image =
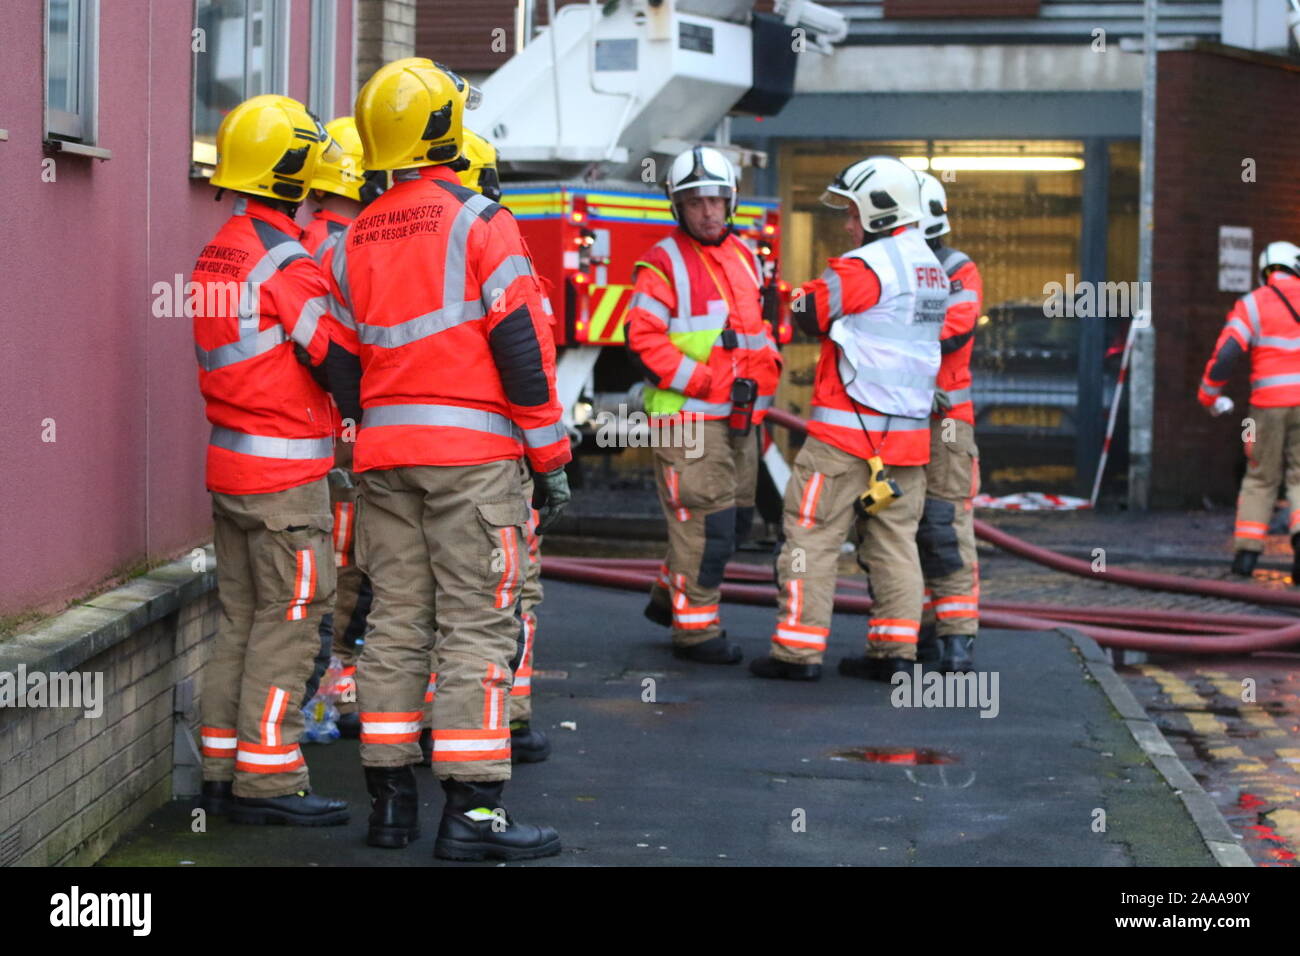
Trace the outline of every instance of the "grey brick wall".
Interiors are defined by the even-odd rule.
[[[173,715],[175,685],[188,678],[194,679],[197,699],[199,671],[215,631],[219,608],[210,571],[193,572],[187,558],[92,600],[33,631],[0,644],[0,671],[14,672],[19,662],[30,672],[75,671],[103,674],[103,713],[97,718],[85,717],[82,709],[0,707],[0,865],[90,865],[106,852],[116,840],[171,796],[174,728],[178,719],[197,732],[197,708],[187,717]]]
[[[416,0],[359,0],[357,11],[357,85],[363,85],[380,66],[390,61],[415,55]]]

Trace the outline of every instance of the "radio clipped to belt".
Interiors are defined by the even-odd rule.
[[[896,481],[886,475],[882,459],[878,455],[868,458],[869,480],[867,489],[854,500],[855,511],[859,518],[865,518],[878,513],[904,494]]]
[[[743,437],[750,434],[756,400],[758,395],[758,385],[755,379],[738,378],[733,381],[731,392],[731,409],[729,421],[729,430],[732,437]]]

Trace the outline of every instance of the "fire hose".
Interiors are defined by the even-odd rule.
[[[1204,654],[1240,654],[1285,648],[1300,643],[1300,619],[1284,616],[1228,614],[1129,608],[1075,608],[1011,602],[981,602],[981,620],[990,627],[1038,631],[1069,627],[1088,635],[1103,646],[1144,651]],[[1300,607],[1300,593],[1264,590],[1250,585],[1216,581],[1202,581],[1178,575],[1117,569],[1095,570],[1091,562],[1070,557],[1030,543],[978,520],[974,521],[976,536],[1007,552],[1058,571],[1127,586],[1277,606]],[[543,562],[543,573],[546,577],[645,592],[656,579],[660,562],[650,559],[568,558],[546,557]],[[778,596],[772,568],[733,562],[726,567],[721,599],[734,603],[775,606]],[[865,614],[871,609],[871,598],[842,593],[867,587],[861,580],[839,578],[833,608],[838,612]],[[772,409],[766,420],[795,431],[806,431],[805,422],[788,412]]]

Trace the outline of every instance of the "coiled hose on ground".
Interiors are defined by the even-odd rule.
[[[1132,608],[1073,608],[1010,602],[980,602],[981,622],[990,627],[1041,631],[1070,626],[1090,636],[1102,646],[1145,651],[1203,654],[1241,654],[1300,645],[1300,619],[1283,616],[1224,614]],[[1257,604],[1300,608],[1300,593],[1269,590],[1246,584],[1199,580],[1178,575],[1115,569],[1094,571],[1091,562],[1071,557],[1029,543],[976,519],[976,536],[1011,554],[1066,573],[1132,587],[1228,599]],[[543,560],[543,576],[559,579],[646,592],[657,577],[659,562],[652,559],[564,558],[548,557]],[[733,563],[728,565],[721,598],[738,604],[775,605],[778,597],[770,567]],[[839,578],[834,610],[861,614],[870,611],[871,598],[842,592],[866,589],[862,580]],[[802,418],[775,408],[768,413],[767,421],[797,431],[807,430]]]

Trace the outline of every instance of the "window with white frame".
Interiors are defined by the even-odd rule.
[[[45,21],[45,139],[94,146],[97,136],[97,76],[99,0],[46,0]]]
[[[209,174],[216,161],[216,132],[226,114],[245,99],[263,93],[287,94],[289,17],[288,0],[196,0],[195,27],[192,37],[194,64],[192,161],[201,174]]]
[[[336,46],[337,42],[337,0],[311,0],[311,70],[308,108],[324,123],[334,118]]]

